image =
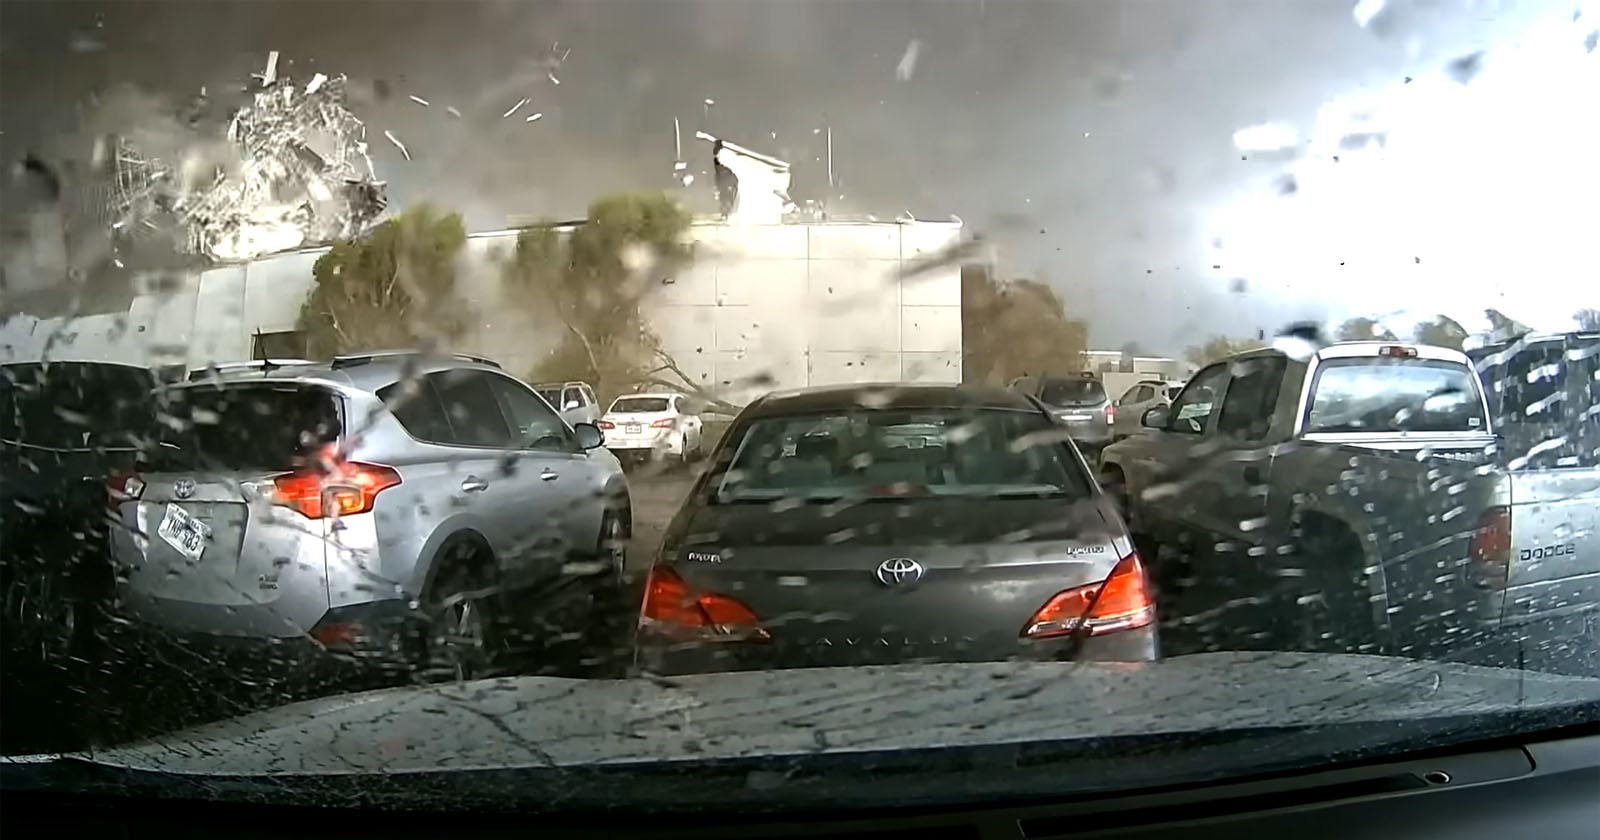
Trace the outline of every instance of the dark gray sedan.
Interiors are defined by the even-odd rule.
[[[1094,481],[1067,430],[1035,401],[1015,392],[968,386],[860,385],[775,393],[757,400],[736,418],[665,535],[641,603],[635,660],[643,671],[662,673],[940,661],[1064,660],[1149,660],[1158,657],[1154,600],[1125,525]]]

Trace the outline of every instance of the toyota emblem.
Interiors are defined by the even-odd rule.
[[[924,573],[924,567],[916,561],[909,558],[891,558],[880,563],[875,572],[878,581],[887,586],[903,585],[916,582],[921,579]]]
[[[173,483],[173,493],[176,498],[181,500],[188,499],[193,496],[196,489],[196,484],[194,480],[190,479],[179,479]]]

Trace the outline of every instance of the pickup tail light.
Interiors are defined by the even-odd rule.
[[[1498,506],[1487,509],[1480,517],[1469,546],[1469,558],[1472,584],[1484,589],[1502,589],[1508,582],[1511,553],[1511,512],[1508,507]]]
[[[1104,581],[1068,589],[1054,595],[1030,618],[1020,635],[1025,638],[1049,638],[1070,635],[1083,629],[1087,635],[1100,635],[1149,625],[1155,620],[1155,603],[1140,559],[1135,551],[1121,559]]]
[[[668,566],[656,566],[651,571],[645,589],[644,601],[641,610],[640,626],[675,636],[687,635],[710,641],[768,641],[770,635],[750,608],[735,599],[721,595],[694,592],[682,578]]]
[[[343,462],[329,471],[305,470],[279,476],[273,480],[277,503],[291,508],[310,519],[365,513],[373,509],[377,495],[384,490],[400,484],[402,479],[397,471],[387,466],[357,462]]]

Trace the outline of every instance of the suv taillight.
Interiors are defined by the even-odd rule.
[[[290,507],[310,519],[320,519],[327,515],[349,515],[372,511],[377,493],[401,483],[401,478],[397,471],[387,466],[356,462],[344,462],[330,472],[310,470],[291,473],[274,478],[274,484],[278,503]]]
[[[133,472],[115,472],[107,479],[107,505],[113,508],[126,501],[136,501],[141,498],[146,483]]]
[[[1145,626],[1155,621],[1155,606],[1138,553],[1131,553],[1120,561],[1104,581],[1062,591],[1051,598],[1030,618],[1020,635],[1025,638],[1048,638],[1069,635],[1078,631],[1081,625],[1086,625],[1087,635],[1098,635]]]
[[[673,634],[681,634],[686,631],[700,638],[724,641],[767,641],[770,636],[751,609],[735,599],[723,595],[695,593],[675,571],[665,566],[655,566],[650,573],[641,610],[641,626]]]
[[[1105,407],[1105,421],[1108,425],[1112,425],[1115,423],[1116,409],[1114,404],[1108,403]]]
[[[1469,555],[1472,583],[1479,588],[1496,589],[1505,587],[1508,581],[1511,552],[1511,512],[1508,507],[1498,506],[1487,509],[1480,517],[1469,546]]]

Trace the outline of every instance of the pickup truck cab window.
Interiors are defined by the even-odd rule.
[[[1212,416],[1216,413],[1221,392],[1228,379],[1228,369],[1226,364],[1216,364],[1198,373],[1173,404],[1170,411],[1167,431],[1186,434],[1201,435],[1209,430]]]
[[[1277,355],[1264,355],[1237,360],[1232,365],[1232,377],[1227,389],[1217,426],[1222,433],[1244,440],[1259,440],[1266,436],[1270,428],[1287,366],[1285,357]]]
[[[1469,366],[1460,362],[1418,358],[1351,357],[1325,360],[1318,366],[1304,425],[1305,433],[1372,432],[1480,432],[1487,429],[1477,378]]]

